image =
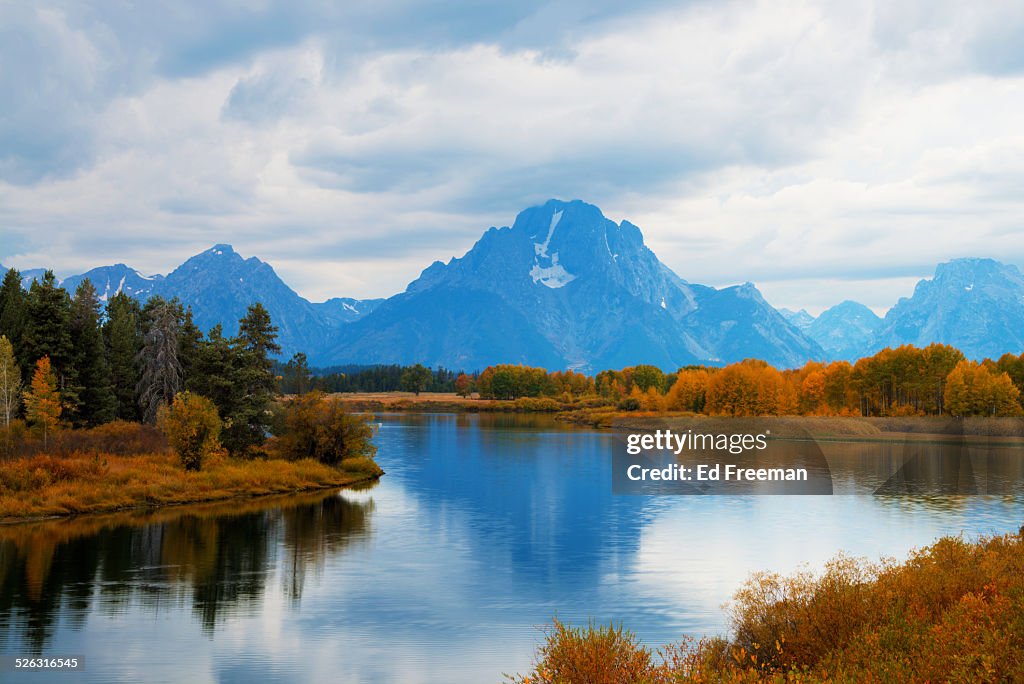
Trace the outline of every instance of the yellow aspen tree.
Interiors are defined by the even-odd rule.
[[[40,428],[43,435],[44,449],[48,447],[48,439],[49,433],[58,427],[62,408],[56,380],[49,357],[45,356],[37,361],[30,388],[25,394],[24,400],[26,411],[26,416],[30,424]]]

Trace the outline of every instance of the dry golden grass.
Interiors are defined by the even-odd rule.
[[[534,670],[511,679],[521,684],[553,684],[707,682],[1024,682],[1024,533],[970,541],[945,537],[929,547],[913,553],[907,561],[872,563],[841,556],[829,563],[822,575],[800,573],[788,577],[758,573],[737,592],[731,611],[733,638],[671,644],[653,653],[622,628],[570,628],[556,621],[538,650]]]
[[[344,486],[372,479],[383,473],[371,459],[351,459],[334,468],[309,460],[289,461],[276,459],[258,460],[237,460],[222,456],[210,459],[201,472],[185,472],[175,454],[154,453],[131,456],[78,452],[64,457],[38,455],[0,463],[0,519],[107,512],[136,507],[212,501]]]
[[[870,417],[772,416],[756,417],[708,416],[682,412],[624,412],[609,408],[570,411],[559,416],[562,420],[592,427],[642,430],[669,428],[680,433],[691,428],[695,431],[753,433],[770,429],[772,437],[783,439],[798,438],[834,439],[846,441],[946,441],[954,437],[991,443],[1021,444],[1024,434],[1024,418],[976,418],[958,419],[947,417]]]

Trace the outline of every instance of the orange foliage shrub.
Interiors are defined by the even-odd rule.
[[[219,435],[221,428],[221,421],[214,403],[203,396],[186,391],[176,395],[172,404],[168,407],[161,407],[158,417],[158,422],[169,442],[178,454],[185,469],[189,471],[200,471],[204,459],[220,449]]]
[[[841,556],[829,563],[820,577],[806,571],[789,577],[758,573],[738,591],[731,610],[734,637],[710,639],[695,645],[686,641],[660,649],[660,663],[627,632],[608,633],[609,628],[571,629],[557,622],[539,651],[535,670],[514,682],[806,682],[915,681],[989,682],[1024,681],[1024,527],[1020,533],[968,542],[960,538],[944,538],[912,555],[902,565],[891,560],[876,564]]]

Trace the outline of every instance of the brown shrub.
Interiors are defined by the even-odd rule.
[[[566,628],[558,623],[538,651],[538,662],[533,672],[513,682],[589,681],[640,682],[788,682],[933,681],[978,682],[1024,681],[1024,528],[1021,533],[968,542],[961,538],[944,538],[900,564],[890,561],[876,564],[841,556],[829,563],[820,577],[805,571],[788,577],[758,573],[737,592],[731,613],[734,637],[671,645],[659,650],[662,663],[652,664],[649,651],[626,638],[590,628],[583,630]],[[561,668],[565,662],[586,664],[585,677],[577,680],[561,673],[578,671]],[[621,662],[631,663],[634,669],[622,668]]]

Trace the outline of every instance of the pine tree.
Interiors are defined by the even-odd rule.
[[[73,351],[70,330],[70,299],[66,291],[58,286],[53,270],[46,270],[42,280],[33,282],[28,294],[21,361],[24,375],[29,377],[35,363],[44,356],[49,357],[52,370],[55,376],[63,405],[74,412],[79,403],[77,374],[72,362]]]
[[[21,275],[17,270],[12,268],[7,271],[0,286],[0,335],[6,336],[12,345],[15,357],[19,358],[22,354],[22,339],[27,306],[27,294],[21,286]]]
[[[123,420],[138,420],[140,416],[136,392],[141,376],[139,368],[138,356],[143,344],[140,319],[141,313],[137,302],[123,292],[117,294],[108,301],[107,306],[106,321],[103,330],[109,360],[110,374],[116,417]]]
[[[21,401],[21,393],[22,385],[21,372],[13,352],[13,346],[5,335],[0,335],[0,411],[3,415],[5,429],[10,426],[10,421],[17,415]]]
[[[189,379],[195,374],[198,361],[199,349],[203,339],[203,333],[194,323],[192,310],[190,306],[184,310],[179,335],[179,357],[182,369],[183,386],[187,387]]]
[[[298,395],[302,395],[310,391],[311,385],[312,375],[309,368],[306,355],[301,352],[297,352],[287,363],[284,370],[283,387],[284,392]]]
[[[222,419],[227,419],[234,411],[234,391],[235,355],[229,340],[223,337],[221,325],[217,324],[209,332],[206,340],[201,341],[197,347],[190,373],[186,379],[185,386],[188,391],[209,398],[217,407]]]
[[[31,424],[41,429],[44,442],[44,449],[48,447],[48,438],[50,433],[58,427],[62,408],[61,398],[57,388],[57,380],[51,366],[51,361],[47,355],[37,360],[30,389],[25,395],[26,417]]]
[[[58,286],[53,271],[47,270],[44,275],[42,281],[37,280],[33,281],[26,300],[25,316],[23,334],[24,357],[20,359],[23,365],[27,365],[30,371],[34,369],[36,361],[44,356],[50,357],[51,366],[60,383],[60,376],[70,364],[72,347],[71,343],[69,322],[70,316],[70,300],[66,291]]]
[[[69,417],[76,426],[92,426],[111,421],[116,415],[116,402],[111,383],[111,371],[100,325],[100,304],[94,287],[87,277],[79,285],[72,300],[70,321],[73,356],[72,363],[76,370],[78,385],[79,404]]]
[[[246,315],[239,322],[239,333],[232,345],[235,357],[235,369],[231,403],[233,408],[227,417],[228,426],[224,434],[224,445],[234,453],[243,453],[252,447],[263,443],[270,423],[270,407],[276,393],[277,383],[270,355],[280,353],[280,347],[276,343],[277,328],[273,326],[268,312],[259,302],[248,307]]]
[[[170,404],[181,389],[181,367],[178,355],[180,322],[175,307],[172,303],[161,300],[151,307],[151,299],[143,312],[149,314],[144,344],[139,356],[141,368],[141,376],[138,387],[139,404],[144,422],[154,423],[161,406]]]

